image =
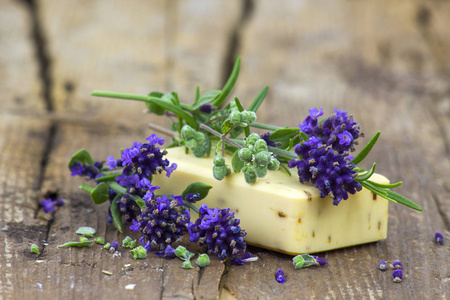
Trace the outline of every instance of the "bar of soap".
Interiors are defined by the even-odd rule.
[[[350,196],[348,200],[342,200],[339,206],[334,206],[330,197],[320,198],[319,192],[312,184],[300,184],[295,169],[290,176],[281,170],[273,172],[269,171],[265,178],[259,178],[255,184],[250,185],[245,182],[243,174],[233,173],[220,181],[213,178],[212,171],[213,163],[211,158],[197,158],[190,154],[186,155],[183,147],[168,149],[167,157],[171,163],[177,163],[177,170],[173,172],[170,178],[163,176],[154,176],[152,184],[163,187],[158,192],[179,195],[190,182],[199,181],[213,186],[206,198],[196,204],[199,206],[205,203],[210,207],[230,208],[235,213],[235,217],[241,220],[241,228],[246,231],[245,241],[249,244],[266,248],[289,254],[313,253],[378,241],[387,238],[388,201],[365,189],[355,194]],[[381,183],[389,183],[388,179],[381,175],[375,173],[370,180]],[[228,156],[227,163],[232,160]]]

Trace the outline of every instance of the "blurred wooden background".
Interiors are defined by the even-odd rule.
[[[128,297],[135,299],[310,299],[447,299],[450,294],[449,245],[437,246],[433,240],[434,231],[440,231],[449,240],[450,208],[450,6],[450,1],[326,0],[279,1],[261,0],[116,1],[88,0],[0,0],[0,228],[4,242],[0,247],[0,299],[115,299]],[[131,232],[120,235],[105,222],[107,206],[94,207],[87,195],[78,189],[81,180],[70,176],[66,165],[74,152],[85,146],[98,160],[113,155],[136,140],[142,140],[151,133],[147,126],[149,121],[165,126],[169,121],[145,113],[142,103],[90,97],[94,89],[143,94],[153,91],[177,91],[183,102],[193,101],[196,84],[202,91],[221,88],[238,54],[242,57],[241,75],[234,93],[247,105],[264,85],[270,85],[268,97],[260,110],[258,121],[281,125],[297,126],[312,107],[324,107],[325,114],[332,114],[334,106],[349,111],[362,126],[367,137],[380,130],[382,136],[367,161],[377,161],[377,170],[394,181],[403,180],[405,184],[398,190],[423,207],[422,213],[397,205],[390,204],[389,235],[386,241],[321,253],[330,262],[327,267],[293,270],[290,256],[258,248],[250,249],[261,258],[257,262],[239,267],[223,264],[215,258],[201,275],[197,270],[182,270],[179,261],[162,260],[151,253],[147,260],[135,261],[126,253],[117,258],[99,247],[79,249],[59,249],[55,246],[76,238],[74,231],[80,226],[92,226],[109,241],[122,239]],[[375,268],[380,260],[403,261],[405,278],[401,284],[392,283],[391,272],[381,272]],[[53,215],[40,213],[38,203],[49,192],[69,201]],[[286,271],[288,282],[279,285],[273,275],[279,267]],[[31,242],[41,247],[40,264],[29,251]],[[135,290],[125,290],[126,284],[136,284]],[[104,275],[101,270],[111,271],[113,276]]]

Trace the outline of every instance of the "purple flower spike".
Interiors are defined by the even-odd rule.
[[[191,242],[199,242],[199,246],[207,245],[208,249],[212,254],[217,255],[219,259],[224,259],[229,258],[234,259],[245,253],[246,245],[243,238],[247,233],[239,227],[240,220],[234,218],[234,213],[230,213],[230,209],[221,209],[217,208],[213,209],[209,208],[205,203],[199,208],[200,217],[193,223],[191,222],[188,227]]]
[[[280,269],[279,268],[276,272],[275,276],[277,281],[277,282],[281,283],[285,283],[286,281],[286,280],[284,276],[284,271]]]
[[[387,265],[386,261],[381,261],[378,265],[378,269],[380,269],[382,271],[386,271],[387,269]]]
[[[396,284],[397,283],[401,282],[403,277],[403,273],[401,269],[397,269],[395,270],[394,270],[392,274],[393,278],[393,280]]]
[[[435,243],[439,244],[444,245],[444,237],[440,232],[436,232],[435,235]]]
[[[107,157],[106,162],[107,160],[106,165],[110,167],[111,170],[117,167],[117,163],[116,159],[112,156],[108,156],[110,157]]]

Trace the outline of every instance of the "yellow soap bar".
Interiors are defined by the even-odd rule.
[[[257,179],[255,184],[250,185],[245,182],[243,174],[233,173],[220,181],[213,178],[212,171],[213,163],[211,158],[197,158],[191,154],[186,155],[183,147],[168,149],[167,157],[171,163],[176,163],[178,166],[169,179],[165,176],[154,176],[152,184],[163,187],[157,193],[168,193],[179,195],[191,182],[199,181],[213,186],[206,198],[195,205],[199,206],[205,203],[210,207],[230,208],[235,213],[235,217],[241,220],[241,228],[246,231],[245,241],[249,244],[291,254],[313,253],[377,241],[387,238],[388,201],[365,189],[350,196],[348,200],[342,200],[338,206],[334,206],[331,197],[320,198],[318,190],[312,184],[301,184],[296,173],[296,169],[292,169],[292,177],[282,170],[274,171],[269,171],[266,177]],[[388,179],[381,175],[375,173],[370,180],[385,184],[389,183]],[[227,163],[232,160],[228,156]]]

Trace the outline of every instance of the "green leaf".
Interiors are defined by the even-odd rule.
[[[237,97],[234,98],[234,99],[239,112],[245,111],[244,110],[244,109],[242,105]]]
[[[38,246],[36,244],[32,244],[31,247],[30,251],[33,253],[37,254],[38,256],[40,253]]]
[[[85,149],[81,149],[74,154],[69,162],[68,166],[69,168],[73,166],[76,162],[83,164],[87,163],[87,164],[91,165],[95,162],[92,158],[89,152]]]
[[[359,153],[359,154],[350,162],[356,165],[362,161],[369,153],[375,144],[377,140],[380,135],[380,132],[377,132],[366,145]]]
[[[122,242],[122,247],[126,248],[130,248],[131,249],[135,248],[136,242],[136,240],[133,240],[131,237],[127,236]]]
[[[182,196],[184,200],[186,196],[186,195],[190,193],[194,194],[199,192],[200,196],[198,200],[199,201],[203,199],[208,195],[209,191],[212,187],[213,186],[200,182],[192,182],[192,183],[188,185],[184,191],[182,192]]]
[[[99,177],[94,180],[97,182],[104,182],[113,180],[117,177],[123,174],[119,173],[115,173],[113,174],[108,174],[102,177]]]
[[[226,120],[222,125],[221,130],[223,134],[224,134],[230,131],[230,129],[232,129],[234,125],[232,124],[230,120]]]
[[[388,197],[398,202],[399,203],[416,210],[421,211],[422,211],[422,208],[418,205],[413,202],[407,198],[399,194],[389,190],[387,190]]]
[[[90,241],[86,241],[80,242],[82,241],[72,242],[67,242],[63,244],[58,246],[59,248],[64,247],[86,247],[90,245],[93,241],[92,240]]]
[[[198,109],[202,106],[206,104],[210,103],[214,101],[220,96],[221,92],[220,90],[211,90],[202,94],[198,100],[199,101],[196,101],[192,108],[193,110],[197,110]]]
[[[83,236],[91,238],[95,236],[96,230],[94,228],[85,226],[86,227],[79,227],[79,228],[76,232],[76,234],[83,235]]]
[[[375,170],[376,164],[377,163],[374,163],[371,169],[365,173],[360,175],[359,176],[355,178],[355,180],[360,181],[364,181],[370,178],[373,174]]]
[[[111,215],[113,218],[114,224],[117,229],[121,234],[122,230],[122,214],[120,210],[119,204],[117,201],[123,197],[123,194],[119,194],[121,193],[117,194],[111,203],[110,209],[111,213]]]
[[[369,180],[365,180],[360,182],[361,185],[366,188],[378,195],[386,199],[396,203],[396,201],[392,199],[387,198],[387,190],[383,188],[380,188],[374,185],[373,186],[373,182]]]
[[[80,186],[80,188],[84,191],[85,191],[89,193],[91,193],[94,188],[94,187],[91,186],[83,183]]]
[[[127,194],[127,190],[123,187],[118,184],[118,183],[114,181],[110,181],[109,183],[108,181],[108,186],[112,189],[124,195],[125,194]],[[145,205],[145,201],[140,197],[135,195],[129,194],[128,195],[129,197],[136,202],[137,205],[142,209]]]
[[[90,193],[92,199],[95,204],[98,205],[103,203],[109,200],[109,192],[108,194],[109,189],[107,184],[103,182],[102,182],[96,186]]]
[[[145,259],[147,256],[147,251],[143,246],[139,246],[130,251],[131,254],[135,260],[138,259]]]
[[[399,182],[392,184],[381,184],[376,182],[372,182],[372,184],[378,187],[383,188],[389,189],[391,188],[395,188],[401,185],[402,185],[403,182]]]
[[[244,161],[242,161],[239,157],[238,152],[240,151],[235,151],[232,157],[232,159],[231,164],[235,173],[239,173],[241,170],[245,165]]]
[[[286,128],[281,128],[274,131],[270,134],[270,140],[277,143],[281,143],[280,149],[281,148],[286,148],[290,145],[290,141],[292,138],[292,143],[295,144],[299,143],[300,139],[299,133],[299,129],[297,128],[290,127]]]
[[[256,112],[264,100],[267,94],[269,87],[267,86],[265,86],[256,97],[251,104],[248,109],[250,111]]]
[[[197,84],[195,96],[194,105],[197,104],[200,98],[200,88]]]
[[[98,237],[94,239],[95,243],[102,245],[106,244],[105,243],[104,238],[102,237]]]
[[[198,130],[199,125],[197,123],[195,119],[181,108],[173,104],[153,97],[148,97],[148,101],[159,105],[170,111],[178,116],[184,120],[185,122],[196,130]]]
[[[149,110],[153,113],[157,115],[164,115],[166,111],[164,108],[159,105],[156,104],[151,102],[145,102],[145,104]],[[151,92],[148,96],[156,98],[161,98],[165,95],[163,93],[157,92]]]
[[[229,78],[226,83],[221,92],[220,96],[212,102],[212,106],[220,107],[226,99],[233,89],[238,77],[240,69],[240,57],[238,57],[235,63],[232,71]]]

